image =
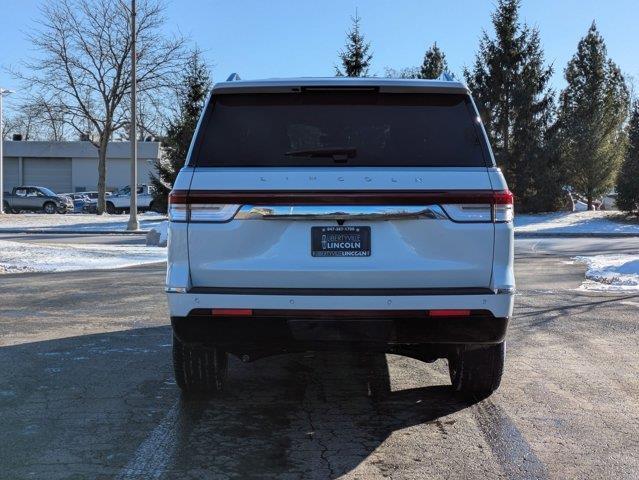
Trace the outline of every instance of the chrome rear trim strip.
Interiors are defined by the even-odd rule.
[[[260,206],[244,205],[235,216],[235,219],[248,220],[254,219],[269,220],[385,220],[408,219],[432,219],[436,220],[447,219],[446,214],[439,205],[423,206],[336,206],[331,205],[323,206]]]

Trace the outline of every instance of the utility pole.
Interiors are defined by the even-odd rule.
[[[3,151],[4,133],[3,110],[3,97],[14,92],[7,89],[0,88],[0,215],[4,213],[4,200],[3,196],[4,192],[3,175],[4,162],[3,161]]]
[[[139,230],[140,227],[137,216],[137,145],[136,118],[136,96],[137,92],[136,77],[136,0],[131,0],[131,9],[130,14],[131,22],[131,106],[130,133],[131,155],[130,192],[130,216],[126,230]]]

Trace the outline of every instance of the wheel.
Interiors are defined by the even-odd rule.
[[[107,202],[106,205],[106,212],[109,214],[115,214],[116,212],[115,206],[111,202]]]
[[[448,358],[449,370],[453,389],[465,395],[477,398],[486,398],[499,387],[503,371],[505,358],[505,341],[496,345],[476,347],[462,347]]]
[[[47,202],[43,205],[43,209],[45,213],[50,214],[54,214],[57,212],[57,208],[54,202]]]
[[[228,354],[220,349],[215,347],[209,348],[186,346],[174,334],[173,339],[173,362],[176,381],[181,390],[185,393],[205,393],[214,394],[222,391],[227,377],[228,365]]]
[[[8,202],[4,201],[3,202],[3,212],[6,213],[13,213],[11,208]]]

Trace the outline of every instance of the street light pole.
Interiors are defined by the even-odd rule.
[[[3,173],[4,166],[3,157],[4,128],[3,115],[3,97],[9,94],[14,92],[7,89],[0,88],[0,215],[4,213],[4,200],[3,196],[4,192]]]
[[[130,185],[130,216],[126,230],[139,230],[140,227],[137,216],[137,143],[136,120],[136,96],[137,92],[136,77],[136,0],[131,0],[131,97],[130,141],[131,147],[131,162]]]

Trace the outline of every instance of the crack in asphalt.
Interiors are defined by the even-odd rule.
[[[317,431],[313,418],[314,404],[312,397],[316,397],[321,401],[326,401],[326,397],[323,386],[316,373],[305,369],[304,374],[306,387],[301,405],[301,409],[305,414],[310,428],[311,438],[319,443],[320,449],[320,458],[325,465],[328,471],[328,478],[335,478],[335,473],[329,458],[327,456],[330,450],[330,446],[324,443],[320,435],[316,436],[315,434]],[[334,432],[328,431],[332,434]]]

